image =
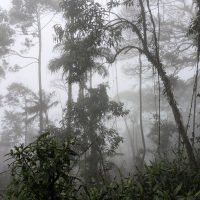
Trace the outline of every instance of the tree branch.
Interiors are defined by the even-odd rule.
[[[36,60],[38,63],[38,58],[29,56],[24,56],[18,52],[13,50],[9,50],[9,54],[11,55],[15,55],[21,57],[21,58],[30,59]]]
[[[105,25],[106,29],[110,27],[112,27],[118,24],[125,23],[131,25],[133,32],[135,32],[137,35],[140,41],[141,40],[143,44],[144,42],[144,38],[143,38],[141,33],[137,26],[135,24],[124,18],[119,16],[119,15],[110,11],[108,12],[114,15],[118,18],[119,21],[118,21],[113,24],[111,23],[113,22],[117,20],[118,19],[115,19],[109,22]]]
[[[124,51],[126,51],[126,53],[132,49],[136,49],[137,50],[141,53],[143,54],[145,52],[140,48],[132,45],[128,45],[130,46],[127,46],[117,51],[117,52],[114,56],[111,62],[110,63],[110,64],[114,62],[115,61],[117,56]]]

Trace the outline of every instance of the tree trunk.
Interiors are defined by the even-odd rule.
[[[49,120],[48,113],[47,109],[45,109],[45,116],[46,120],[44,121],[46,121],[45,128],[47,128],[49,124]]]
[[[90,89],[92,89],[92,80],[93,76],[92,71],[92,67],[90,67],[90,77],[89,75],[90,81]]]
[[[25,145],[27,145],[27,140],[28,128],[28,124],[27,121],[28,123],[28,119],[27,106],[27,101],[26,96],[24,100],[25,106]]]
[[[165,93],[167,97],[169,104],[172,110],[177,127],[180,134],[182,138],[185,145],[188,157],[189,162],[192,168],[197,168],[197,165],[194,153],[191,144],[187,135],[186,129],[184,125],[180,111],[178,107],[172,91],[170,82],[168,77],[165,71],[161,62],[154,58],[150,52],[146,50],[145,53],[148,59],[157,70],[160,77],[163,82],[165,90]]]
[[[158,155],[160,156],[161,141],[161,90],[160,81],[160,77],[158,74],[158,91],[159,89],[158,94],[159,92],[158,97]]]
[[[41,26],[40,11],[38,11],[37,14],[37,19],[38,31],[39,47],[38,64],[38,73],[39,89],[39,101],[40,105],[39,120],[40,134],[43,130],[43,117],[42,100],[42,78],[41,74],[42,60],[42,39]]]
[[[71,70],[69,70],[68,86],[68,94],[67,109],[67,133],[70,133],[71,131],[71,126],[72,116],[71,118],[72,110],[72,88],[71,77],[70,79],[71,75]]]
[[[139,53],[139,84],[140,82],[139,87],[139,94],[140,110],[140,130],[142,138],[143,149],[142,160],[142,167],[144,164],[145,157],[146,151],[146,147],[144,134],[143,127],[143,114],[142,99],[142,68],[141,53]]]
[[[80,100],[84,99],[84,95],[85,81],[84,75],[80,78],[79,85],[79,91],[78,100],[82,101]]]

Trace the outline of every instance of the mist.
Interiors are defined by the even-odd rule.
[[[200,126],[199,59],[200,36],[199,27],[200,2],[196,1],[179,0],[175,1],[157,0],[113,0],[107,1],[89,0],[0,0],[0,82],[1,86],[0,101],[0,193],[3,199],[57,200],[68,199],[171,199],[200,198],[200,192],[198,176],[200,172],[199,167],[199,130]]]

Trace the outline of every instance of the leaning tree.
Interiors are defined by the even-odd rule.
[[[176,101],[174,95],[171,85],[170,80],[166,72],[166,70],[160,55],[159,29],[156,25],[155,18],[155,13],[157,16],[157,12],[153,12],[152,7],[149,0],[142,1],[142,0],[124,0],[120,1],[110,1],[108,5],[109,5],[109,9],[108,13],[112,16],[104,29],[110,31],[110,39],[109,37],[110,44],[115,50],[115,55],[113,58],[113,63],[118,55],[124,52],[134,52],[135,50],[145,56],[152,66],[154,67],[162,81],[164,86],[164,93],[168,100],[170,106],[172,110],[177,127],[185,145],[189,161],[190,161],[191,167],[197,167],[196,161],[192,146],[187,135],[186,128],[182,119],[181,113]],[[133,7],[133,16],[132,20],[127,19],[112,11],[113,7],[118,7],[121,6]],[[123,41],[123,30],[130,30],[137,40],[138,41],[134,43],[124,44]]]

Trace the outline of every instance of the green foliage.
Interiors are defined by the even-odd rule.
[[[156,200],[160,199],[167,200],[175,200],[198,199],[200,196],[200,170],[191,170],[184,159],[179,159],[169,163],[167,160],[155,161],[146,166],[143,172],[138,171],[137,173],[126,178],[122,176],[118,181],[114,179],[111,183],[105,182],[100,187],[95,185],[97,184],[88,185],[81,183],[77,178],[72,176],[72,170],[75,170],[75,165],[72,165],[77,162],[77,154],[72,150],[75,146],[74,140],[69,140],[65,143],[61,143],[48,133],[46,133],[39,137],[37,141],[25,147],[22,145],[10,151],[10,155],[14,160],[11,166],[13,180],[7,190],[7,194],[5,199],[12,200],[16,199],[21,200],[27,199],[28,200],[63,200],[61,199],[92,200],[147,200],[151,199]]]
[[[25,101],[30,101],[30,99],[32,99],[36,98],[36,94],[30,89],[25,86],[21,83],[19,83],[13,82],[13,83],[9,85],[7,89],[8,91],[7,95],[5,97],[5,103],[10,106],[16,106],[24,107]]]
[[[200,34],[199,30],[200,24],[200,2],[198,0],[196,1],[195,2],[196,7],[197,13],[196,11],[196,16],[194,16],[191,23],[189,28],[188,35],[193,35],[193,37],[196,41],[196,45],[197,45],[199,49],[199,44]]]
[[[48,111],[54,107],[56,107],[58,105],[58,101],[55,100],[55,92],[48,93],[44,91],[42,91],[42,100],[43,98],[42,105],[42,114],[46,115],[45,116],[44,118],[44,122],[43,122],[45,126],[43,127],[47,127],[48,126],[50,122],[49,120]],[[33,99],[29,99],[29,103],[25,109],[25,112],[23,114],[25,115],[27,111],[28,116],[27,123],[31,123],[37,119],[38,118],[39,118],[40,105],[39,100],[39,96],[35,94]]]
[[[28,125],[32,124],[39,117],[40,105],[39,101],[39,97],[37,94],[27,87],[20,83],[13,83],[7,88],[8,92],[6,96],[5,97],[5,104],[13,108],[14,111],[19,110],[19,112],[24,118],[24,122]],[[42,111],[45,116],[44,120],[44,124],[48,127],[49,123],[48,111],[54,107],[58,106],[58,101],[55,100],[55,92],[48,93],[44,91],[42,91],[42,100],[43,98],[42,105]]]
[[[74,163],[77,159],[77,155],[72,149],[73,144],[73,140],[69,140],[61,144],[52,136],[48,132],[39,137],[36,141],[26,147],[22,145],[16,147],[10,152],[9,156],[14,160],[11,165],[11,170],[13,179],[7,191],[7,199],[30,200],[56,200],[69,199],[76,193],[74,185],[75,179],[71,174],[72,167]]]
[[[165,200],[175,200],[198,199],[200,196],[200,181],[199,177],[200,175],[200,171],[191,171],[188,167],[184,167],[177,161],[172,162],[162,161],[153,161],[150,165],[145,167],[145,169],[143,173],[138,172],[137,174],[132,177],[124,178],[122,177],[120,182],[114,182],[109,185],[104,185],[101,189],[95,188],[89,188],[86,194],[84,199],[97,200],[145,200],[156,200],[160,199]]]
[[[0,7],[0,34],[1,32],[0,37],[0,56],[5,55],[7,52],[8,54],[8,49],[9,47],[14,41],[12,37],[14,33],[14,31],[10,26],[8,22],[8,17],[6,11],[3,11]]]
[[[7,12],[3,10],[0,7],[0,59],[1,57],[0,66],[0,78],[4,78],[6,73],[7,68],[8,70],[8,65],[7,61],[6,61],[4,56],[9,53],[10,48],[13,43],[14,43],[14,39],[13,36],[15,32],[11,27],[8,20],[8,16]],[[3,56],[3,60],[2,58]]]
[[[37,21],[36,16],[39,12],[42,12],[43,13],[47,11],[53,11],[58,10],[58,2],[55,0],[12,0],[12,7],[10,11],[10,13],[11,23],[15,24],[19,24],[20,27],[25,34],[27,34],[27,28],[30,28],[35,21]]]
[[[160,145],[159,150],[160,156],[167,156],[170,149],[169,147],[175,146],[175,142],[173,143],[170,139],[176,134],[177,130],[177,129],[174,123],[166,120],[161,120],[160,125]],[[159,142],[158,138],[158,123],[159,122],[155,121],[148,135],[148,136],[151,140],[152,141],[154,146],[158,147]]]
[[[18,112],[10,111],[5,110],[2,122],[2,130],[3,128],[2,134],[2,138],[1,142],[5,143],[6,144],[5,148],[7,149],[12,147],[16,144],[20,142],[20,139],[22,139],[22,135],[23,135],[25,131],[24,132],[24,128],[23,119],[24,121],[22,114]]]
[[[106,19],[105,20],[104,10],[100,4],[92,1],[86,0],[74,0],[64,1],[61,2],[61,7],[63,11],[64,16],[66,19],[66,25],[64,29],[59,25],[55,25],[55,30],[57,37],[57,41],[61,42],[60,46],[62,51],[62,55],[58,58],[52,60],[49,65],[50,70],[54,72],[61,69],[65,75],[70,72],[70,74],[67,78],[71,83],[80,82],[84,79],[85,74],[90,71],[96,72],[104,76],[107,74],[106,68],[95,60],[95,58],[103,57],[107,57],[110,53],[104,53],[110,51],[103,46],[105,37],[103,29],[103,25]]]
[[[85,160],[83,161],[84,165],[82,169],[83,175],[85,179],[95,179],[96,183],[99,182],[100,176],[108,170],[108,157],[115,155],[116,150],[123,139],[113,127],[108,127],[109,121],[112,122],[113,118],[122,117],[127,115],[128,111],[123,109],[123,104],[114,102],[109,100],[106,89],[106,85],[100,85],[96,88],[91,89],[85,94],[84,98],[80,98],[77,103],[73,103],[72,114],[71,112],[73,130],[74,134],[79,142],[80,153],[82,154],[86,153]]]

